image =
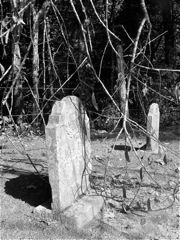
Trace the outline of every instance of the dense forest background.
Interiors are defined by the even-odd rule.
[[[132,119],[140,124],[145,124],[147,111],[151,102],[157,102],[160,107],[162,125],[176,122],[179,117],[178,103],[174,93],[175,86],[180,80],[180,2],[176,0],[99,0],[95,1],[91,0],[44,0],[37,1],[17,0],[0,0],[1,23],[0,28],[0,88],[1,114],[0,123],[2,128],[7,124],[11,124],[21,130],[31,127],[37,129],[46,124],[54,101],[58,100],[67,95],[77,95],[85,105],[93,127],[103,129],[113,129],[116,125],[121,124],[121,118],[124,124]]]

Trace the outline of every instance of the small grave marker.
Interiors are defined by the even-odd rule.
[[[147,140],[146,147],[147,150],[151,150],[154,153],[158,154],[159,152],[159,142],[158,144],[159,136],[159,128],[160,116],[159,107],[157,103],[152,103],[150,106],[150,107],[147,119],[147,130],[150,135],[151,136],[147,136]]]

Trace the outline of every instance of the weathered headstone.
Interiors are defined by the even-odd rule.
[[[89,120],[81,102],[76,96],[68,96],[59,101],[55,102],[46,128],[46,139],[48,159],[48,170],[50,183],[52,192],[52,209],[54,214],[58,214],[67,208],[71,206],[74,201],[83,193],[85,193],[89,185],[89,174],[91,170],[91,165],[90,156],[91,152]]]
[[[146,150],[150,150],[154,153],[159,153],[159,142],[158,144],[159,136],[159,128],[160,116],[159,107],[157,103],[152,103],[150,106],[150,107],[147,119],[147,132],[151,135],[147,136]]]

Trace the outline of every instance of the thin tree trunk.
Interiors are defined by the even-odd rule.
[[[162,13],[163,21],[164,31],[167,31],[167,33],[165,33],[165,59],[166,63],[169,67],[174,68],[176,67],[176,50],[175,31],[175,24],[173,16],[173,9],[174,11],[173,1],[171,0],[166,0],[161,3],[162,5]]]
[[[116,66],[115,68],[116,64],[116,58],[115,58],[113,49],[111,49],[111,66],[110,81],[111,85],[110,90],[111,90],[111,94],[113,94],[114,90],[114,84],[115,86],[114,81],[114,80],[116,72]]]
[[[49,5],[49,1],[45,1],[42,6],[40,10],[37,10],[35,6],[35,1],[32,1],[31,8],[32,6],[33,20],[33,32],[32,36],[33,48],[33,122],[36,127],[39,122],[38,115],[40,111],[39,103],[39,49],[38,45],[39,41],[39,26],[40,18],[43,16]]]
[[[117,50],[117,51],[119,54],[119,56],[117,56],[117,65],[118,75],[117,84],[119,96],[121,112],[124,114],[125,114],[126,97],[126,83],[124,69],[124,65],[123,50],[121,45],[118,45]]]
[[[32,39],[33,43],[33,99],[33,120],[36,118],[39,112],[39,92],[38,88],[39,84],[39,50],[38,46],[39,38],[39,17],[37,13],[36,12],[35,8],[33,6],[33,35]],[[38,121],[38,117],[34,123],[36,125]]]
[[[13,102],[11,103],[12,109],[13,118],[15,122],[15,123],[20,124],[21,122],[21,115],[23,107],[23,95],[22,91],[23,79],[21,73],[19,74],[19,70],[21,66],[21,62],[20,41],[20,37],[22,30],[22,24],[18,24],[18,22],[15,22],[16,25],[13,30],[12,35],[12,53],[13,57],[12,64],[12,79],[15,79],[18,73],[19,75],[19,76],[14,86],[13,97]],[[22,9],[24,5],[23,0],[13,0],[15,1],[11,1],[12,10],[14,19],[18,21],[19,18],[23,19],[23,13],[18,14],[18,12]]]

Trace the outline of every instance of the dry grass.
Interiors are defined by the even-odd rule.
[[[162,211],[143,212],[139,210],[123,214],[117,206],[113,206],[113,202],[107,200],[104,210],[99,218],[94,220],[91,224],[80,231],[78,231],[65,221],[56,221],[49,217],[38,217],[33,214],[33,208],[51,197],[50,187],[48,183],[47,172],[47,168],[46,151],[43,138],[37,137],[26,137],[21,139],[26,151],[29,155],[41,174],[41,178],[34,174],[35,170],[29,162],[28,157],[18,152],[23,150],[21,145],[16,137],[7,138],[2,136],[0,140],[1,152],[1,180],[0,184],[1,214],[1,239],[44,239],[114,239],[119,239],[123,240],[130,239],[174,239],[178,239],[179,220],[178,209],[178,198],[173,205],[173,206]],[[96,169],[96,174],[104,174],[104,169],[108,158],[109,162],[107,175],[111,177],[120,174],[121,176],[118,180],[122,179],[122,167],[125,162],[123,147],[123,141],[121,138],[116,144],[117,146],[115,151],[110,153],[114,140],[114,136],[106,134],[103,137],[102,134],[96,134],[92,143],[93,153],[92,151],[94,169]],[[164,184],[169,181],[178,181],[176,171],[178,165],[179,158],[168,151],[168,163],[164,166],[154,163],[150,166],[149,170],[157,173],[152,175],[159,183]],[[167,206],[167,199],[170,203],[171,199],[170,190],[159,194],[155,203],[152,197],[158,193],[149,185],[142,188],[136,200],[142,205],[149,197],[152,200],[151,205],[156,208],[164,206]],[[179,136],[176,131],[169,130],[161,134],[162,141],[177,152],[179,144]],[[132,179],[138,174],[139,164],[133,153],[129,152],[129,155],[132,161],[128,164],[129,172],[129,178]],[[127,199],[134,197],[132,187],[126,189],[127,191]],[[144,138],[140,137],[133,143],[137,146],[144,144]],[[120,188],[116,189],[111,185],[114,193],[119,193],[122,197],[122,191]],[[143,159],[146,165],[147,159]],[[99,180],[99,186],[102,182]]]

